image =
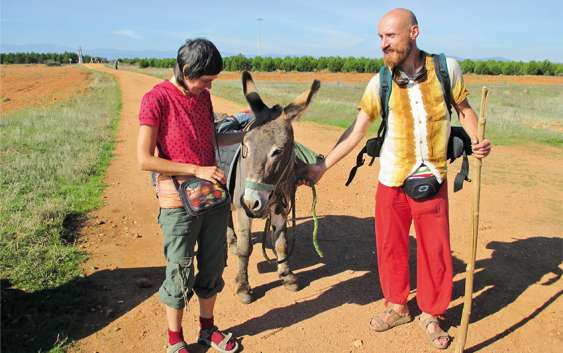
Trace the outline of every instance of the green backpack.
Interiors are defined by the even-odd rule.
[[[393,75],[386,65],[383,65],[379,72],[380,87],[379,94],[381,102],[381,115],[382,119],[376,137],[369,139],[364,147],[358,154],[356,158],[356,164],[351,170],[347,181],[345,185],[349,186],[355,176],[357,169],[363,165],[365,161],[364,156],[366,153],[372,158],[369,164],[371,167],[376,157],[379,157],[380,151],[383,144],[387,128],[387,120],[389,112],[389,100],[391,95]],[[454,181],[454,192],[461,190],[463,186],[463,180],[471,181],[468,177],[469,169],[469,164],[467,156],[471,154],[471,140],[463,128],[459,127],[452,127],[448,144],[447,158],[452,162],[457,158],[463,155],[463,159],[462,166]],[[432,54],[435,70],[443,92],[444,98],[450,117],[452,113],[452,96],[451,83],[448,71],[446,57],[443,53],[439,54]]]

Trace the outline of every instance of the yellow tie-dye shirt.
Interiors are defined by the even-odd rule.
[[[395,187],[403,185],[405,179],[409,176],[422,164],[426,165],[437,178],[439,182],[445,181],[447,170],[447,147],[450,131],[450,117],[445,102],[441,86],[434,68],[432,56],[426,54],[425,63],[428,75],[426,80],[420,83],[412,82],[402,89],[393,81],[391,94],[389,102],[389,110],[386,137],[380,155],[380,168],[379,181],[386,186]],[[377,73],[369,82],[358,107],[367,114],[372,121],[380,117],[381,105],[379,93],[380,79]],[[464,101],[468,96],[468,92],[464,84],[461,69],[457,61],[451,58],[447,58],[448,71],[451,83],[453,101],[458,104]]]

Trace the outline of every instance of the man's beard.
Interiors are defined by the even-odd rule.
[[[409,55],[412,50],[413,46],[410,42],[407,42],[405,46],[403,46],[392,49],[392,51],[384,54],[384,61],[385,65],[393,69],[401,65]]]

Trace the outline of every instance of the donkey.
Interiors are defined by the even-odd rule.
[[[290,270],[287,259],[288,255],[287,219],[295,198],[296,186],[295,172],[302,162],[296,158],[294,150],[294,135],[291,123],[305,111],[314,95],[320,87],[320,82],[316,79],[310,88],[285,107],[277,105],[270,108],[262,100],[257,91],[250,73],[245,71],[242,75],[243,92],[255,118],[247,128],[239,152],[240,158],[231,167],[231,174],[235,173],[234,190],[231,189],[234,220],[229,226],[227,233],[229,247],[238,260],[238,273],[236,277],[236,292],[240,301],[249,304],[252,300],[252,294],[248,279],[248,261],[253,249],[251,242],[251,222],[253,218],[267,218],[272,227],[278,275],[287,290],[295,291],[299,289],[298,277]]]

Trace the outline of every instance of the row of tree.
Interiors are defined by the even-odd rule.
[[[277,58],[257,56],[252,58],[241,55],[224,57],[224,68],[228,71],[240,71],[244,70],[261,71],[269,72],[274,71],[294,71],[307,72],[327,70],[333,72],[374,72],[378,70],[383,63],[382,59],[378,59],[346,57],[323,57],[315,58],[311,56]],[[132,59],[119,59],[124,63],[137,65],[142,68],[152,67],[163,68],[171,68],[177,63],[175,59],[136,58]]]
[[[55,63],[60,64],[78,63],[78,54],[73,52],[55,53],[47,53],[25,52],[20,52],[16,53],[0,53],[0,64],[51,64]],[[107,59],[99,57],[95,57],[88,55],[83,55],[83,63],[96,62],[107,62]]]
[[[383,60],[361,57],[320,57],[316,58],[311,56],[293,57],[246,57],[242,55],[224,57],[224,68],[228,71],[238,71],[247,70],[268,72],[273,71],[292,71],[309,72],[316,71],[372,73],[378,71],[383,64]],[[519,61],[467,60],[459,61],[464,73],[471,73],[489,75],[563,75],[563,64],[553,63],[547,60],[525,62]],[[135,58],[133,59],[121,59],[124,63],[135,64],[142,68],[152,67],[163,68],[173,68],[176,59]]]
[[[224,66],[226,71],[238,71],[247,70],[268,72],[273,71],[290,71],[309,72],[316,71],[372,73],[378,71],[383,64],[383,60],[361,57],[320,57],[316,58],[311,56],[293,57],[246,57],[242,55],[224,57]],[[463,72],[488,75],[563,75],[563,64],[553,63],[547,60],[525,62],[485,60],[480,61],[467,59],[460,62]],[[35,53],[0,53],[0,64],[13,64],[56,63],[65,64],[78,62],[78,54],[73,52],[57,53]],[[142,68],[152,67],[163,68],[172,68],[177,60],[173,59],[138,58],[132,59],[120,59],[122,63],[135,64]],[[82,62],[107,62],[107,59],[85,55]]]

